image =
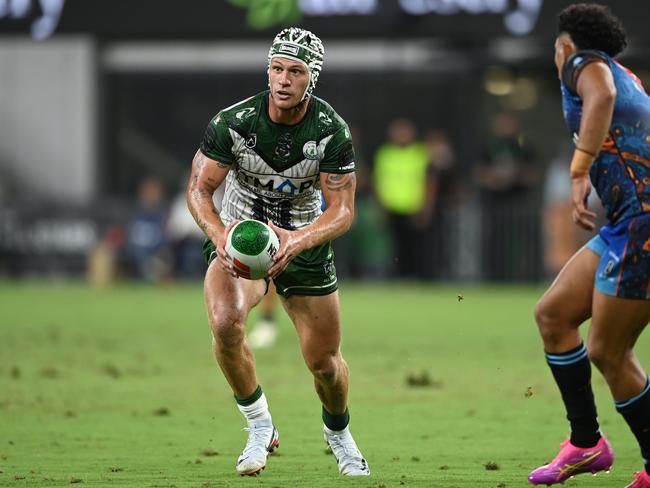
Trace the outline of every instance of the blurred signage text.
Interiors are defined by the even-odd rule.
[[[373,16],[379,12],[379,0],[275,0],[264,2],[253,0],[229,0],[231,4],[247,10],[247,24],[254,29],[263,29],[276,25],[284,25],[299,21],[303,15],[309,17],[352,16]],[[518,35],[528,34],[534,29],[544,0],[450,0],[398,0],[398,7],[404,13],[414,16],[424,16],[437,15],[448,16],[462,13],[472,15],[494,14],[503,16],[505,29],[511,34]]]
[[[0,0],[0,19],[7,19],[17,21],[21,21],[28,20],[32,21],[30,27],[31,35],[36,39],[41,40],[50,37],[56,30],[60,20],[65,1],[66,0]]]
[[[513,10],[510,0],[399,0],[400,7],[407,13],[413,15],[426,15],[430,14],[449,15],[464,13],[475,15],[484,14],[504,14],[504,25],[511,34],[522,35],[530,33],[534,28],[539,16],[543,0],[517,0]]]
[[[341,38],[443,38],[481,44],[496,37],[511,36],[542,35],[549,38],[556,33],[556,14],[568,4],[566,0],[225,0],[82,0],[0,0],[0,35],[31,33],[36,39],[45,39],[53,35],[84,34],[104,40],[209,39],[268,39],[284,26],[297,25],[311,30],[324,39]],[[624,23],[629,34],[642,38],[648,37],[645,17],[638,15],[638,1],[622,0],[616,3],[615,12]]]
[[[369,15],[376,12],[378,5],[378,0],[299,0],[298,3],[302,12],[307,15]]]

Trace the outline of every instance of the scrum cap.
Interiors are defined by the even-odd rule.
[[[311,95],[314,89],[323,65],[324,53],[324,47],[322,41],[315,35],[309,31],[301,28],[291,27],[282,30],[275,38],[269,51],[268,58],[269,67],[273,57],[281,57],[300,62],[307,67],[309,75],[309,83],[301,99],[301,103],[306,98]]]

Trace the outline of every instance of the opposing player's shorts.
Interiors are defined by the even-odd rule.
[[[312,296],[319,296],[331,294],[338,289],[338,284],[334,259],[334,255],[331,243],[326,243],[302,252],[291,261],[283,273],[274,279],[277,293],[287,298],[293,295]],[[216,249],[211,240],[205,238],[203,246],[204,259],[208,265],[216,258]]]
[[[617,297],[635,299],[650,299],[650,214],[643,214],[625,220],[615,225],[604,225],[598,234],[587,243],[587,247],[595,252],[601,257],[595,278],[595,288],[602,293]]]

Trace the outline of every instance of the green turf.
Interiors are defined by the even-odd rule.
[[[0,283],[0,486],[68,486],[77,479],[86,486],[181,487],[462,487],[525,487],[528,470],[551,458],[568,430],[559,397],[545,363],[531,313],[540,288],[425,287],[352,285],[341,291],[344,326],[343,352],[351,368],[351,427],[372,468],[370,479],[343,479],[338,475],[333,457],[325,453],[321,432],[320,407],[288,320],[282,315],[280,343],[273,350],[257,353],[259,375],[281,435],[281,446],[259,478],[239,478],[233,465],[245,441],[244,423],[211,356],[210,337],[199,287],[119,287],[105,291],[64,284],[44,285]],[[602,378],[595,372],[595,385],[601,421],[619,458],[611,475],[580,476],[564,486],[623,487],[641,463],[637,448],[622,419],[616,413]],[[643,337],[638,347],[639,357],[648,364],[650,349]],[[408,385],[422,378],[429,386]],[[486,470],[486,463],[496,463],[497,470]]]

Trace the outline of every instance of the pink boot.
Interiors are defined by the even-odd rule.
[[[635,480],[630,484],[625,487],[627,488],[650,488],[650,477],[644,469],[640,472],[635,473]]]
[[[582,473],[591,473],[595,474],[600,471],[609,471],[614,461],[613,451],[607,439],[603,436],[594,447],[582,448],[571,445],[569,438],[560,445],[561,449],[557,456],[548,464],[540,467],[531,472],[528,477],[529,482],[535,485],[545,484],[549,486],[556,483],[562,483],[569,478]],[[632,484],[635,488],[650,487],[650,485],[641,484],[637,485]]]

